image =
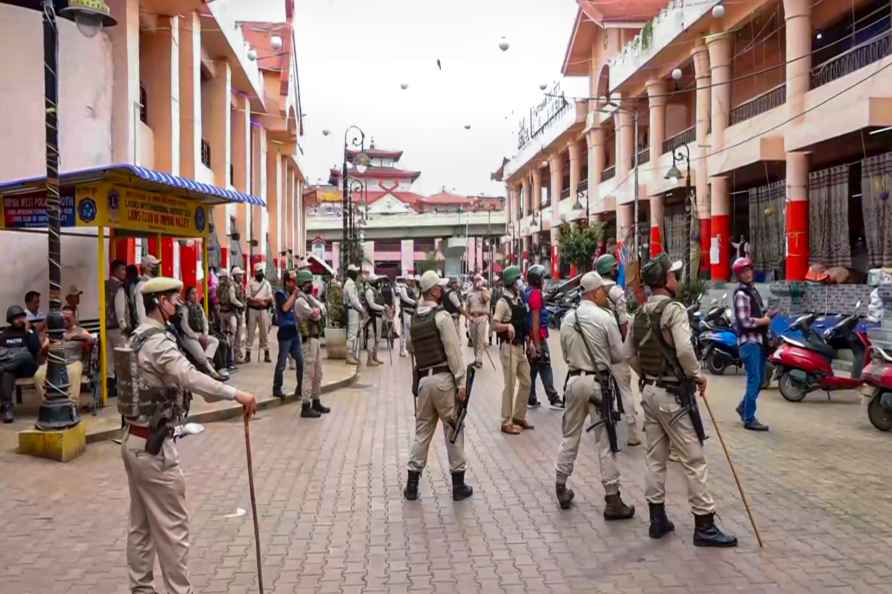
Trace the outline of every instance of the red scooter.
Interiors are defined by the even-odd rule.
[[[803,400],[808,393],[818,390],[826,391],[829,397],[831,391],[856,389],[863,384],[862,372],[865,364],[870,361],[871,349],[870,342],[866,334],[855,330],[860,318],[856,315],[849,315],[821,334],[811,328],[816,314],[807,314],[795,319],[789,330],[799,330],[806,338],[803,342],[783,335],[782,342],[769,359],[778,372],[779,389],[785,399],[796,403]],[[833,369],[831,364],[834,360],[851,362],[851,376],[841,375],[839,371]]]
[[[867,410],[868,416],[872,424],[881,431],[892,431],[892,355],[879,347],[874,347],[875,356],[865,368],[862,377],[865,383],[861,387],[861,395],[868,399]]]

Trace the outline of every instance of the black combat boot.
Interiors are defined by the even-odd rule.
[[[243,361],[243,363],[247,364],[251,362],[251,351],[249,350],[247,351],[246,352],[245,357]]]
[[[463,471],[452,473],[453,495],[453,501],[460,501],[470,497],[473,493],[473,488],[469,485],[465,484],[464,480],[465,472]]]
[[[557,483],[555,484],[557,498],[561,509],[569,509],[574,498],[575,494],[572,489],[568,489],[564,483]]]
[[[414,501],[418,499],[419,493],[419,481],[421,476],[421,472],[413,471],[409,470],[408,473],[408,477],[404,492],[405,498],[410,501]]]
[[[668,518],[665,511],[665,503],[658,504],[649,502],[650,522],[649,535],[651,538],[658,539],[675,530],[674,524]]]
[[[106,379],[107,392],[109,398],[113,398],[117,397],[116,378],[110,377]]]
[[[2,417],[2,422],[8,424],[13,423],[15,419],[14,414],[14,408],[12,404],[7,402],[3,402],[0,406],[0,417]]]
[[[13,401],[15,390],[15,377],[12,373],[2,372],[0,376],[0,395],[4,400],[0,401],[0,415],[3,423],[14,423],[14,408]]]
[[[264,362],[267,363],[272,363],[269,350],[267,349],[268,350],[264,350]]]
[[[736,537],[724,533],[714,524],[714,513],[702,515],[695,515],[695,529],[693,537],[693,545],[703,547],[737,547],[738,541]]]
[[[606,521],[623,520],[632,518],[635,514],[635,510],[634,506],[628,506],[623,502],[619,493],[612,495],[606,495],[605,500],[606,504],[603,515]]]
[[[302,408],[300,416],[303,418],[317,418],[321,417],[321,413],[313,408],[310,402],[305,402],[302,404]]]
[[[320,399],[313,399],[312,404],[312,408],[316,411],[322,414],[326,414],[330,412],[330,408],[325,406],[321,403]]]

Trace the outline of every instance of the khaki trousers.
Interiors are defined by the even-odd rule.
[[[455,406],[456,389],[452,375],[448,373],[440,373],[435,375],[421,378],[419,385],[419,393],[416,403],[416,429],[415,440],[411,450],[408,465],[410,471],[421,472],[425,467],[429,449],[439,420],[444,420],[443,430],[447,453],[451,472],[464,472],[467,466],[464,454],[464,430],[459,434],[454,445],[448,441],[451,429],[445,420],[454,421],[456,417]]]
[[[361,316],[359,312],[352,308],[347,310],[347,351],[353,358],[358,359],[359,355],[359,338],[361,327]]]
[[[646,384],[642,393],[642,405],[644,412],[644,428],[646,439],[646,499],[651,503],[664,503],[667,461],[671,449],[677,452],[687,480],[689,502],[695,515],[713,514],[715,509],[714,502],[707,488],[708,469],[705,459],[703,448],[698,439],[688,413],[679,414],[682,408],[677,402],[675,396],[662,388]]]
[[[69,384],[69,398],[79,406],[80,400],[81,384],[83,372],[83,364],[80,360],[67,364],[67,368]],[[35,388],[42,401],[46,396],[45,382],[47,373],[47,364],[45,363],[38,368],[33,377],[35,384]]]
[[[193,592],[188,576],[189,522],[185,492],[185,479],[179,464],[178,454],[172,441],[167,439],[157,457],[144,451],[146,440],[127,434],[123,443],[121,452],[127,476],[131,499],[127,540],[127,558],[131,593],[148,594],[155,592],[153,570],[157,552],[166,590],[170,594],[189,594]]]
[[[319,399],[321,392],[322,373],[321,340],[318,338],[309,338],[302,343],[304,360],[303,369],[301,401],[308,402],[314,399]]]
[[[270,327],[270,317],[267,309],[260,310],[248,308],[247,312],[246,333],[246,348],[248,353],[253,349],[255,330],[259,328],[259,348],[265,351],[269,349],[268,338]]]
[[[624,412],[623,416],[628,424],[629,434],[629,438],[638,437],[637,412],[635,405],[635,399],[631,384],[631,369],[628,363],[611,364],[610,371],[616,380],[619,387],[623,405]]]
[[[407,354],[407,346],[410,336],[411,320],[413,313],[407,312],[401,312],[402,331],[400,334],[400,350],[401,354]]]
[[[106,333],[108,345],[105,349],[106,365],[106,377],[111,378],[115,376],[114,359],[114,349],[120,347],[126,346],[128,340],[124,336],[120,328],[115,329],[107,329]]]
[[[530,368],[524,345],[511,345],[503,342],[500,348],[500,359],[503,371],[504,389],[503,387],[501,412],[503,424],[509,423],[513,419],[526,420],[527,406],[531,384],[530,375]]]
[[[475,363],[482,363],[482,352],[487,346],[487,318],[484,314],[479,316],[472,316],[468,318],[469,330],[474,351]]]
[[[233,359],[239,362],[242,358],[242,342],[243,338],[242,323],[242,315],[238,312],[223,313],[229,335],[232,339],[232,344],[231,346]]]
[[[564,484],[573,472],[575,461],[578,455],[579,445],[584,429],[601,418],[592,400],[594,396],[600,397],[600,389],[594,376],[574,376],[569,379],[565,393],[565,408],[562,420],[563,438],[560,445],[556,467],[556,482]],[[607,495],[618,494],[620,486],[620,472],[603,426],[600,426],[594,430],[601,475],[601,481]]]

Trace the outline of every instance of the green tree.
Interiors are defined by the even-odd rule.
[[[579,227],[562,232],[559,241],[559,250],[562,263],[567,264],[575,264],[581,271],[590,270],[592,263],[592,259],[597,250],[599,243],[603,240],[604,234],[603,224],[599,222],[592,222],[589,226]]]

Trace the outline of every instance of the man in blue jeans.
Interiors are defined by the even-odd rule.
[[[771,312],[766,312],[760,295],[753,285],[753,264],[749,258],[738,258],[732,266],[739,283],[734,293],[734,315],[740,353],[746,372],[746,391],[743,399],[736,409],[746,429],[754,431],[768,431],[769,427],[759,422],[756,416],[757,399],[763,382],[766,360],[767,331],[771,321]]]
[[[283,275],[283,282],[284,290],[280,289],[276,290],[274,296],[278,326],[277,338],[279,347],[273,382],[273,395],[284,400],[286,396],[283,390],[283,376],[289,355],[296,361],[296,370],[297,386],[294,393],[300,394],[303,371],[303,357],[301,337],[298,327],[295,311],[295,303],[299,294],[297,289],[295,272],[285,271]],[[312,415],[312,411],[308,416],[319,416],[319,414]]]

